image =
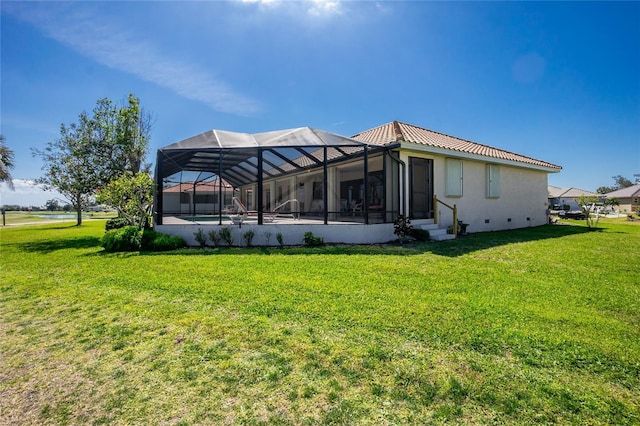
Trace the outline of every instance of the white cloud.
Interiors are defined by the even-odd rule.
[[[337,15],[341,15],[344,13],[343,2],[335,0],[321,0],[299,1],[260,0],[239,0],[243,3],[260,5],[260,9],[266,9],[273,10],[277,8],[285,9],[288,13],[295,14],[303,13],[314,18],[322,18]]]
[[[15,190],[11,191],[5,182],[0,183],[0,205],[18,205],[27,207],[30,206],[43,206],[48,200],[55,199],[63,200],[63,204],[67,202],[59,192],[55,191],[45,191],[42,185],[38,185],[33,180],[19,179],[13,179]]]
[[[343,13],[342,5],[340,1],[318,0],[314,0],[312,3],[312,7],[308,8],[308,13],[313,16],[317,16],[319,17],[324,16],[339,15]]]
[[[7,10],[12,14],[42,30],[46,35],[57,41],[106,66],[130,73],[140,78],[166,88],[186,98],[204,103],[218,111],[240,115],[250,115],[259,111],[262,107],[258,101],[237,91],[223,80],[200,68],[196,65],[175,59],[167,52],[162,52],[151,42],[140,39],[129,31],[109,22],[104,23],[104,17],[98,18],[86,10],[48,4],[40,5],[28,4],[17,7],[15,3]]]

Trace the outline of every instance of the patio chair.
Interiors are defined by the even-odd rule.
[[[353,216],[355,216],[356,212],[362,212],[363,205],[363,201],[357,202],[353,201],[352,200],[351,208]]]
[[[250,212],[238,197],[233,197],[232,200],[233,205],[235,209],[238,214],[248,215],[252,214],[256,214],[258,213],[254,211]]]

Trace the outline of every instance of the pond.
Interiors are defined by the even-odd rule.
[[[37,217],[47,219],[76,219],[78,215],[74,214],[51,214],[49,215],[36,215]],[[88,215],[83,214],[82,216],[83,218],[88,217]]]

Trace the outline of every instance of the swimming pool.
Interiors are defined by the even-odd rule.
[[[218,222],[220,219],[220,217],[216,215],[217,216],[189,216],[181,217],[181,219],[194,222]],[[222,215],[221,219],[224,223],[224,221],[230,222],[235,221],[240,219],[241,217],[237,216],[232,216]],[[250,222],[257,222],[257,216],[252,216],[246,217],[246,216],[241,218],[243,223]]]

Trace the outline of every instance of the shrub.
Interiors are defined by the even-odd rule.
[[[212,242],[214,247],[216,247],[219,245],[221,238],[219,234],[213,229],[211,230],[210,230],[208,234],[209,238]]]
[[[178,249],[186,246],[186,241],[182,238],[177,236],[173,236],[150,230],[144,230],[142,237],[142,250],[153,251],[166,251]]]
[[[411,224],[410,219],[402,215],[399,215],[394,222],[394,234],[397,235],[401,244],[407,236],[409,236],[413,228]]]
[[[269,246],[270,244],[270,239],[272,235],[273,234],[269,231],[265,231],[267,232],[264,232],[264,236],[266,241],[266,245]]]
[[[417,240],[422,242],[430,240],[430,236],[428,231],[420,228],[412,228],[410,231],[409,235]]]
[[[199,243],[200,247],[201,248],[205,248],[207,239],[205,234],[202,228],[198,228],[198,230],[194,233],[195,241]]]
[[[324,244],[324,240],[323,238],[318,236],[314,236],[312,232],[310,231],[309,231],[304,234],[303,239],[303,243],[307,246],[320,246]]]
[[[117,218],[112,218],[106,221],[105,226],[105,230],[108,231],[114,229],[118,229],[131,225],[131,224],[128,219],[121,217],[115,217]]]
[[[224,227],[220,229],[219,234],[220,238],[227,244],[227,246],[231,247],[233,243],[233,237],[231,233],[231,229],[227,227]]]
[[[251,230],[247,230],[243,235],[243,237],[245,241],[247,247],[250,247],[252,244],[253,239],[255,235],[255,231]]]
[[[106,252],[115,252],[136,251],[140,250],[142,243],[142,229],[135,226],[126,226],[124,227],[107,231],[102,238],[101,243]]]
[[[276,239],[280,246],[281,247],[285,246],[284,245],[284,242],[282,233],[278,232],[276,235]]]

